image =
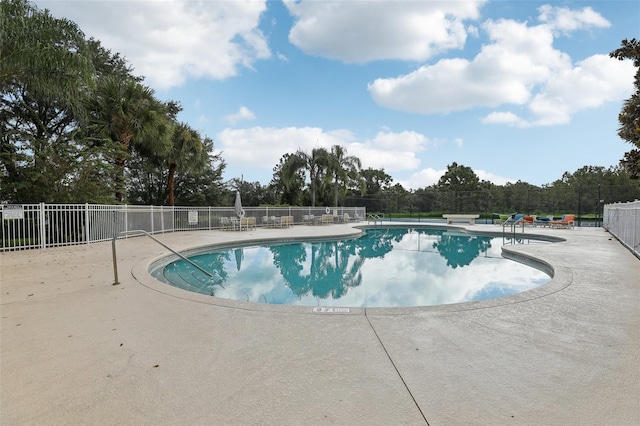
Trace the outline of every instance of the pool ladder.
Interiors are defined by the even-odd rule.
[[[374,226],[378,226],[377,225],[379,221],[381,226],[384,218],[384,215],[373,214],[369,214],[368,217],[367,221],[369,222],[373,221],[374,222]]]
[[[114,281],[113,285],[119,285],[117,266],[116,249],[116,241],[119,236],[130,235],[145,235],[155,241],[162,246],[210,277],[214,277],[211,273],[205,270],[175,250],[165,244],[147,232],[143,230],[134,230],[130,231],[123,231],[114,235],[112,241],[112,253],[113,259],[114,277]]]
[[[514,242],[516,239],[516,228],[520,226],[522,227],[522,231],[524,234],[524,221],[522,220],[518,222],[504,223],[502,224],[503,232],[503,239],[506,238],[511,238]],[[511,237],[507,237],[506,234],[505,229],[506,227],[510,227],[510,231]]]

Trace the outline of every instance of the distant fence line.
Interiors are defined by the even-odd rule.
[[[640,185],[607,185],[535,188],[519,187],[515,185],[508,187],[499,187],[485,190],[467,191],[428,189],[411,192],[399,192],[376,196],[353,196],[345,197],[342,204],[346,206],[361,206],[366,208],[368,213],[403,214],[410,215],[424,213],[466,213],[483,214],[490,217],[492,213],[507,214],[520,213],[530,215],[553,215],[559,217],[565,214],[575,214],[578,224],[584,219],[600,223],[603,205],[621,202],[629,202],[640,198]]]
[[[604,206],[604,219],[603,224],[604,228],[617,238],[620,242],[635,254],[640,259],[640,199],[632,202],[609,204]]]
[[[110,240],[122,231],[143,230],[152,234],[168,232],[221,229],[221,217],[236,217],[233,207],[189,207],[76,204],[41,204],[0,205],[0,213],[2,220],[2,244],[0,251],[53,247],[91,243]],[[261,226],[263,216],[292,216],[295,224],[302,224],[305,215],[320,216],[327,213],[344,217],[345,212],[351,218],[363,220],[366,218],[366,209],[362,207],[244,207],[246,217],[255,217],[257,226]]]

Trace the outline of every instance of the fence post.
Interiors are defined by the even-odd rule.
[[[46,248],[46,220],[45,207],[45,203],[39,203],[39,212],[38,216],[40,235],[40,246],[42,249]]]
[[[89,204],[85,202],[85,228],[84,226],[85,232],[85,240],[86,244],[90,244],[90,221],[89,208]]]
[[[581,185],[578,185],[578,226],[581,227],[581,218],[582,220],[581,213]]]

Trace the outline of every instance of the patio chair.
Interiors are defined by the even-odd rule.
[[[560,221],[550,221],[550,227],[563,228],[574,228],[574,225],[575,215],[571,214],[567,214],[563,215]]]
[[[229,217],[223,217],[220,217],[220,229],[225,230],[230,230],[232,225]]]

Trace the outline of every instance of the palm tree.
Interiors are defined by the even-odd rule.
[[[116,142],[119,146],[118,152],[114,161],[118,170],[114,179],[116,201],[121,202],[124,198],[124,174],[127,158],[133,148],[143,155],[153,157],[161,157],[166,156],[171,148],[171,138],[173,127],[169,106],[157,100],[154,96],[154,91],[138,82],[131,79],[124,80],[115,76],[108,76],[100,79],[95,97],[91,103],[90,134],[97,140],[107,142]]]
[[[174,191],[174,181],[176,171],[181,171],[196,172],[204,169],[208,164],[209,154],[206,150],[200,134],[185,123],[179,123],[174,130],[172,138],[172,148],[167,158],[168,164],[167,190],[168,200],[168,204],[172,206],[175,204]]]
[[[293,154],[287,154],[282,155],[279,162],[273,169],[274,173],[269,186],[274,191],[279,194],[279,200],[281,204],[298,205],[305,180],[304,172],[300,169],[294,170],[294,162],[292,159]]]
[[[330,159],[330,165],[329,169],[330,173],[333,177],[334,189],[334,206],[338,206],[338,198],[341,183],[344,190],[350,179],[354,180],[358,178],[361,165],[360,159],[354,156],[346,156],[347,152],[346,149],[339,145],[335,145],[331,148]]]
[[[0,5],[0,87],[15,81],[21,82],[30,93],[45,98],[76,102],[95,87],[95,73],[83,34],[74,22],[64,19],[53,18],[48,10],[41,11],[27,0],[1,0]]]
[[[296,173],[300,170],[304,170],[309,173],[310,183],[310,188],[312,207],[315,207],[316,195],[316,189],[320,183],[320,179],[325,173],[329,165],[329,152],[324,148],[319,147],[312,150],[310,154],[303,151],[299,150],[289,158],[283,169],[283,177],[286,181],[290,181],[294,179]]]

